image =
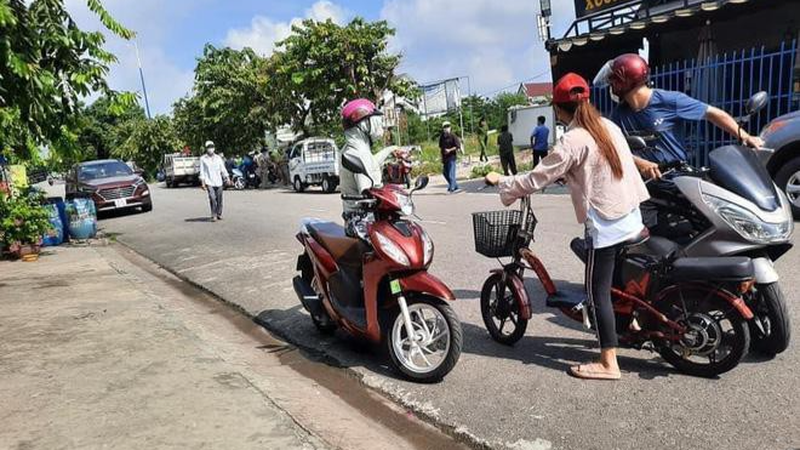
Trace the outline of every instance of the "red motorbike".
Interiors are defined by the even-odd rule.
[[[679,258],[673,250],[674,246],[664,245],[661,239],[645,233],[624,244],[617,257],[612,292],[612,299],[620,345],[629,348],[655,350],[668,362],[682,372],[696,376],[713,377],[736,367],[749,348],[750,335],[747,322],[754,316],[741,297],[754,284],[754,267],[749,257],[725,257]],[[568,317],[584,324],[586,329],[595,329],[593,312],[583,290],[572,292],[557,289],[544,265],[529,247],[537,220],[530,206],[530,197],[522,199],[522,209],[473,213],[476,252],[492,258],[511,257],[511,262],[492,272],[481,290],[481,310],[484,323],[493,340],[511,346],[524,336],[531,313],[531,303],[523,282],[523,275],[526,270],[534,271],[547,294],[546,305],[558,309]],[[587,254],[583,239],[575,239],[571,244],[572,250],[585,264]]]
[[[337,327],[354,336],[371,342],[384,344],[393,366],[408,379],[419,382],[432,382],[440,380],[454,367],[460,356],[462,345],[461,323],[448,302],[456,299],[446,284],[427,272],[434,254],[434,244],[420,225],[405,218],[413,215],[412,192],[425,188],[428,177],[419,177],[411,193],[391,184],[378,188],[372,188],[357,196],[341,196],[346,200],[356,201],[365,219],[356,228],[358,237],[350,237],[339,224],[305,219],[297,237],[305,249],[298,259],[297,268],[301,274],[293,279],[294,288],[303,306],[310,314],[314,324],[322,333],[332,333]],[[343,154],[342,165],[353,173],[368,175],[361,161]]]
[[[400,147],[392,153],[392,160],[384,166],[383,173],[383,178],[384,182],[393,184],[404,185],[408,190],[411,186],[411,173],[413,168],[412,157],[412,153],[422,151],[416,146],[411,147]]]

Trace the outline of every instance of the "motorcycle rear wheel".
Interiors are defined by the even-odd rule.
[[[513,286],[508,279],[503,282],[503,274],[494,272],[485,282],[482,289],[480,302],[483,321],[491,337],[497,342],[509,346],[513,345],[523,337],[527,329],[528,319],[523,318],[520,307],[521,302],[518,298]]]
[[[761,320],[766,333],[764,336],[755,323],[751,322],[750,327],[753,338],[751,344],[751,350],[762,355],[773,356],[782,352],[788,348],[791,336],[791,324],[785,297],[778,282],[768,284],[756,285],[757,304],[753,311],[756,316],[753,320]]]
[[[392,366],[408,380],[421,383],[432,383],[440,381],[453,369],[460,356],[463,343],[463,334],[460,320],[450,305],[435,297],[421,295],[408,298],[408,307],[415,330],[422,338],[415,352],[414,345],[408,338],[403,318],[399,307],[395,308],[385,325],[384,343]]]
[[[709,378],[715,377],[736,367],[748,351],[750,343],[750,334],[748,324],[738,311],[726,301],[704,290],[686,289],[678,292],[678,295],[665,300],[659,304],[659,310],[670,318],[687,327],[688,331],[677,341],[666,341],[660,345],[658,351],[665,360],[680,371],[690,375]],[[667,335],[672,331],[664,330]]]

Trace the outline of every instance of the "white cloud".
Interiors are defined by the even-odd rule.
[[[196,5],[188,4],[184,2],[164,2],[160,0],[138,0],[134,2],[126,0],[107,0],[103,2],[107,10],[125,26],[137,32],[137,40],[146,81],[151,111],[152,115],[169,113],[173,102],[188,92],[193,85],[193,70],[180,68],[163,50],[164,41],[169,38],[167,33],[170,29],[170,23],[191,11]],[[139,93],[141,106],[145,106],[133,43],[111,35],[101,24],[94,13],[88,10],[85,0],[67,0],[66,5],[72,16],[82,29],[103,31],[107,38],[106,49],[115,54],[119,61],[110,67],[108,82],[112,89],[122,91],[131,91]],[[94,95],[87,100],[92,102]]]
[[[420,82],[460,76],[470,76],[472,93],[487,93],[543,73],[541,81],[549,80],[549,56],[538,36],[536,17],[539,9],[537,1],[527,0],[387,0],[380,15],[398,30],[390,48],[403,54],[402,70],[409,73]],[[554,2],[554,16],[563,20],[569,2]]]
[[[238,49],[249,47],[261,54],[268,55],[274,51],[276,43],[281,41],[290,35],[292,26],[300,24],[303,19],[312,19],[316,21],[324,21],[328,19],[341,24],[345,19],[347,12],[341,7],[327,0],[320,0],[307,9],[303,18],[298,17],[287,21],[277,21],[265,16],[254,16],[249,27],[229,30],[223,44]]]

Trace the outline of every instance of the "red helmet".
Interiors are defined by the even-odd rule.
[[[350,101],[345,104],[341,112],[344,129],[352,128],[362,120],[371,116],[380,114],[374,103],[369,100],[361,98]]]
[[[614,59],[611,65],[611,69],[607,80],[614,94],[621,98],[632,90],[647,83],[649,79],[649,68],[648,64],[643,58],[636,54],[623,54]]]

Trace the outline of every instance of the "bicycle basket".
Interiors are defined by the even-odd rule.
[[[473,213],[473,223],[475,246],[476,252],[490,258],[511,257],[520,249],[528,246],[533,237],[533,233],[536,223],[536,219],[532,212],[528,212],[529,216],[526,224],[522,223],[524,216],[521,210],[503,210]],[[526,229],[522,230],[524,224]]]

